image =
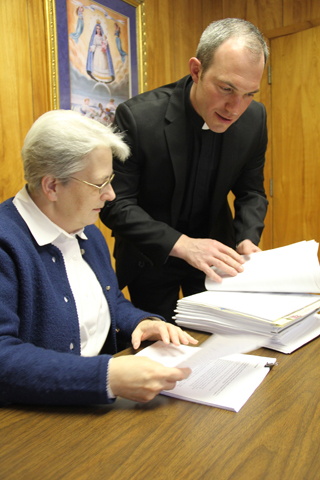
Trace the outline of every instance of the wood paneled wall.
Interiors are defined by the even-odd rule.
[[[0,105],[1,112],[0,121],[0,202],[14,195],[24,182],[20,153],[24,137],[34,121],[43,113],[49,109],[49,84],[47,63],[45,17],[44,12],[45,0],[0,0],[0,40],[1,50]],[[253,23],[270,38],[311,26],[320,18],[320,0],[145,0],[148,90],[176,80],[188,73],[188,59],[195,54],[201,32],[211,21],[227,17],[235,17],[247,19]],[[268,107],[269,101],[268,84],[265,76],[261,86],[260,98]],[[271,235],[266,227],[265,249],[271,247]],[[270,169],[271,162],[267,162],[266,179],[271,175]],[[106,228],[102,228],[111,246],[112,241]]]
[[[0,0],[0,40],[1,56],[0,91],[0,156],[0,202],[14,195],[24,185],[22,162],[20,153],[25,136],[34,121],[43,113],[49,110],[48,93],[48,83],[44,13],[42,0],[12,0],[8,1]]]

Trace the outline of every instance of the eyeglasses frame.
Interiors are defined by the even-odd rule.
[[[102,191],[109,183],[110,185],[115,176],[115,173],[112,173],[112,174],[108,180],[101,185],[97,185],[75,177],[68,177],[75,180],[76,180],[85,184],[96,188],[99,190],[99,193],[101,196],[102,192]]]

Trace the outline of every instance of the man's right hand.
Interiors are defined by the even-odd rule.
[[[172,368],[166,367],[146,357],[134,356],[129,355],[113,358],[109,361],[108,374],[109,385],[114,395],[138,402],[147,402],[151,400],[163,390],[170,390],[174,388],[177,382],[187,378],[191,373],[191,369],[187,368]]]
[[[232,277],[243,271],[244,259],[234,250],[215,240],[209,239],[197,239],[191,238],[182,234],[170,252],[170,256],[181,258],[194,267],[204,272],[208,277],[221,284],[222,280],[221,277],[210,267],[214,266]]]

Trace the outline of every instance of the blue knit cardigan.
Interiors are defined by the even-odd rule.
[[[93,357],[80,357],[80,336],[77,312],[73,295],[68,281],[63,258],[59,249],[52,245],[40,246],[36,243],[27,226],[10,199],[0,205],[0,405],[11,403],[38,404],[79,404],[77,405],[111,403],[106,394],[106,378],[110,355],[101,355]],[[103,236],[95,226],[89,226],[84,229],[89,240],[78,239],[80,248],[84,250],[83,257],[94,271],[106,297],[110,309],[111,321],[108,343],[114,347],[110,353],[116,353],[116,331],[121,330],[123,334],[129,338],[136,325],[144,318],[152,314],[137,309],[125,298],[119,289],[116,277],[111,265],[109,251]]]

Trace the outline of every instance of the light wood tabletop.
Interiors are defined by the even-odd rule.
[[[320,337],[289,356],[265,349],[259,349],[254,353],[277,358],[278,365],[273,368],[241,410],[237,413],[179,400],[160,395],[147,404],[141,404],[118,398],[114,405],[107,406],[77,407],[49,407],[11,406],[0,409],[0,480],[75,479],[80,480],[121,479],[161,479],[274,480],[311,480],[320,478]],[[208,335],[195,333],[198,339],[203,340]],[[126,349],[125,354],[134,352]]]

